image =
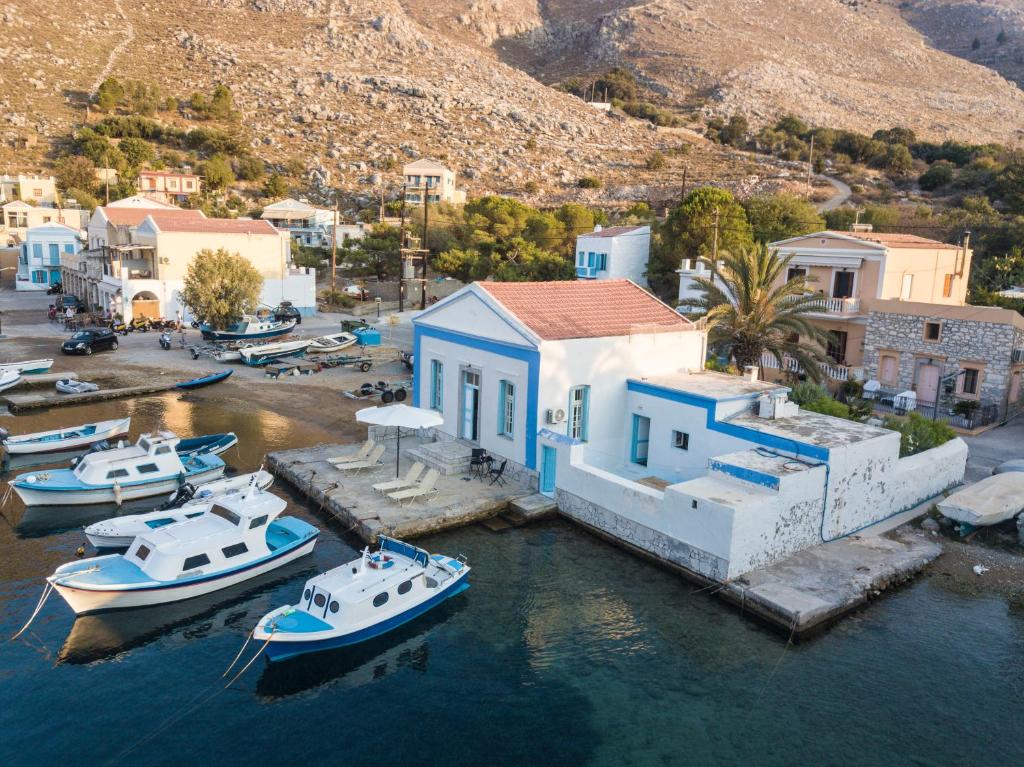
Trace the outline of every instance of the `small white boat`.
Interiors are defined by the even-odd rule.
[[[0,391],[3,391],[17,385],[21,380],[21,375],[18,371],[11,370],[0,372]]]
[[[253,640],[260,643],[270,660],[275,661],[307,653],[349,645],[370,639],[402,625],[468,588],[469,567],[463,558],[453,558],[428,552],[397,540],[381,536],[379,550],[372,553],[365,549],[360,558],[306,581],[299,603],[278,608],[261,618],[253,632]]]
[[[225,464],[219,457],[207,451],[181,455],[175,449],[180,441],[171,431],[141,435],[135,445],[88,453],[71,469],[54,469],[19,475],[9,482],[26,506],[47,505],[81,505],[99,503],[115,503],[171,493],[184,483],[199,484],[214,480],[223,475]]]
[[[353,345],[359,340],[353,334],[346,332],[339,333],[326,335],[314,339],[310,343],[307,349],[307,353],[313,354],[334,353]]]
[[[60,566],[47,580],[77,614],[154,605],[192,598],[228,587],[275,569],[313,551],[319,530],[295,517],[279,517],[286,507],[285,501],[273,494],[252,490],[219,499],[202,516],[157,528],[137,538],[125,554],[113,554],[75,561]]]
[[[277,321],[272,318],[263,320],[257,317],[245,316],[239,321],[234,323],[225,330],[216,330],[205,324],[200,325],[202,337],[207,340],[222,341],[247,341],[271,338],[277,337],[291,332],[297,324],[295,320]]]
[[[22,375],[29,374],[38,374],[48,372],[52,366],[54,360],[52,359],[39,359],[20,362],[8,363],[0,363],[0,375],[9,371],[13,371]]]
[[[187,484],[182,490],[192,488],[193,496],[176,508],[159,509],[146,513],[115,517],[92,524],[85,528],[86,537],[95,548],[128,548],[137,536],[146,534],[161,527],[201,516],[207,512],[214,502],[222,498],[242,493],[253,487],[265,491],[273,482],[273,476],[263,469],[253,473],[239,475],[210,482],[195,488]],[[172,496],[171,503],[180,495],[176,493]]]
[[[61,429],[21,435],[8,436],[4,430],[0,428],[0,443],[9,455],[35,454],[65,451],[92,445],[102,441],[115,438],[128,433],[131,419],[127,417]]]
[[[1024,472],[1008,472],[989,476],[975,483],[958,490],[936,504],[939,512],[950,519],[977,527],[994,525],[1014,518],[1024,510]]]
[[[239,350],[241,359],[246,365],[255,366],[261,366],[279,358],[301,353],[310,345],[311,340],[301,340],[284,341],[243,348]]]
[[[78,380],[70,379],[61,379],[56,382],[55,386],[58,392],[68,394],[78,394],[99,391],[99,386],[93,383]]]

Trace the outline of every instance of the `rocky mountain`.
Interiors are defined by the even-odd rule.
[[[474,192],[519,192],[553,201],[571,198],[623,200],[676,194],[683,178],[691,184],[712,180],[746,191],[787,184],[791,168],[725,153],[686,129],[663,129],[617,114],[605,114],[549,86],[569,76],[588,76],[618,65],[631,68],[655,99],[694,116],[743,112],[756,122],[789,111],[815,122],[870,131],[898,123],[930,136],[1011,140],[1024,116],[1024,93],[988,68],[937,49],[895,6],[860,0],[429,0],[62,0],[58,9],[37,0],[0,0],[0,115],[5,135],[39,136],[36,149],[15,148],[9,141],[0,150],[0,168],[13,171],[42,165],[50,145],[87,119],[87,97],[107,75],[159,84],[163,92],[182,98],[220,82],[230,84],[254,149],[272,163],[298,157],[311,165],[314,185],[366,191],[379,182],[397,184],[396,170],[406,158],[432,156],[452,164]],[[575,189],[575,180],[585,175],[599,178],[604,186],[595,192]],[[656,150],[668,156],[668,167],[649,170],[644,161]]]

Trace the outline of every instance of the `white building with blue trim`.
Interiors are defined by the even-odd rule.
[[[456,439],[523,466],[540,491],[555,497],[561,512],[585,525],[702,576],[721,581],[775,561],[802,549],[841,537],[924,502],[962,480],[968,450],[960,439],[911,457],[899,458],[900,438],[897,432],[801,410],[787,399],[787,387],[756,380],[756,371],[741,378],[703,370],[707,334],[629,280],[545,283],[473,283],[414,318],[415,402],[443,414],[439,439]]]
[[[52,283],[61,282],[62,255],[76,255],[82,248],[80,231],[60,223],[50,223],[26,229],[25,240],[21,243],[15,285],[17,291],[45,291]]]
[[[650,252],[651,226],[616,226],[607,228],[597,225],[592,232],[577,235],[576,244],[576,271],[578,279],[628,279],[643,287],[647,286],[646,275]]]

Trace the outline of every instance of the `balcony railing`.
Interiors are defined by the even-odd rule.
[[[576,266],[576,274],[579,279],[591,279],[596,278],[598,271],[596,267],[586,266]]]
[[[894,389],[879,389],[873,392],[865,392],[865,397],[871,401],[875,411],[882,414],[891,413],[903,415],[913,410],[932,420],[945,421],[952,427],[967,430],[971,430],[995,423],[999,418],[999,404],[984,400],[972,400],[954,395],[945,397],[939,402],[922,400],[913,392],[906,392]],[[978,403],[967,408],[957,406],[961,401]]]
[[[808,303],[813,307],[812,311],[829,314],[845,315],[856,314],[860,311],[860,298],[835,298],[826,296],[822,296]]]
[[[856,377],[853,371],[857,370],[848,366],[831,363],[819,363],[819,367],[825,375],[831,380],[843,382]],[[803,368],[796,360],[788,355],[784,355],[781,369],[787,372],[798,374],[803,373]],[[767,352],[762,355],[761,367],[769,369],[780,369],[780,365],[773,355]]]

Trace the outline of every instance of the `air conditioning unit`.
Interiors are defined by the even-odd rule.
[[[565,420],[566,414],[563,409],[548,409],[546,412],[546,420],[548,424],[558,424]]]
[[[159,262],[162,264],[169,264],[170,260],[169,257],[160,257]]]

